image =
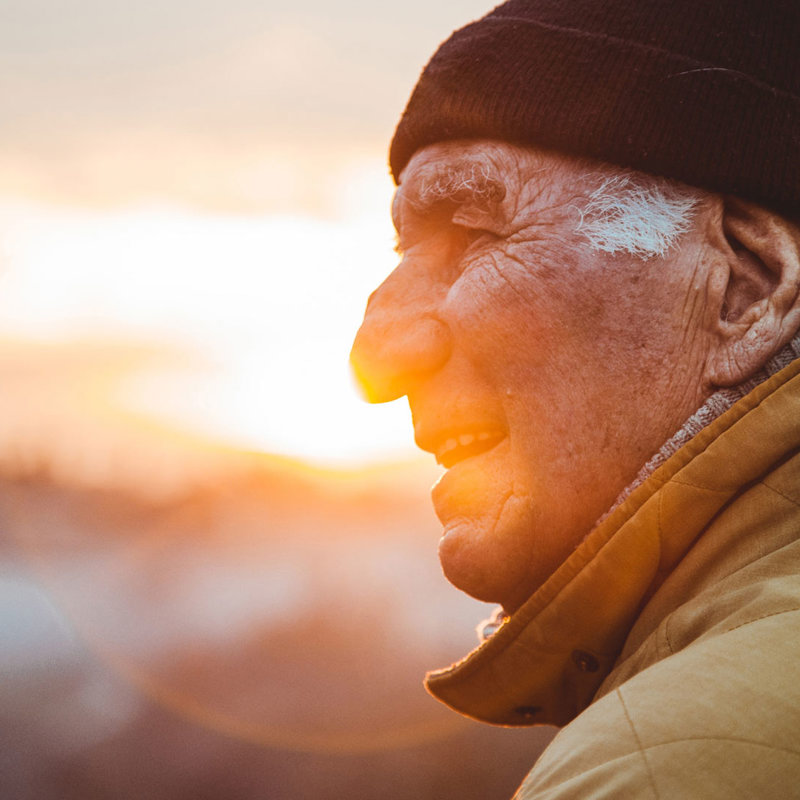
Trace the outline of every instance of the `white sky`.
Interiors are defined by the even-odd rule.
[[[360,178],[364,194],[380,212],[353,211],[336,220],[297,215],[222,215],[163,205],[106,210],[10,205],[0,208],[5,264],[0,283],[0,332],[8,337],[56,341],[107,341],[156,343],[185,352],[184,368],[174,358],[133,374],[118,385],[113,402],[125,409],[151,414],[178,427],[207,434],[243,447],[306,457],[318,462],[337,464],[411,454],[411,431],[405,403],[371,408],[358,399],[349,374],[347,354],[371,287],[394,263],[391,227],[383,213],[389,188],[384,179],[365,170]]]
[[[131,376],[118,388],[113,402],[238,445],[300,456],[327,463],[348,463],[414,452],[405,403],[371,409],[357,399],[345,360],[368,294],[395,265],[389,207],[392,188],[385,161],[392,130],[422,66],[443,37],[490,8],[486,2],[308,2],[298,9],[259,0],[177,0],[156,4],[133,4],[126,0],[3,0],[0,21],[0,336],[63,342],[78,338],[176,346],[187,352],[186,369],[163,367]]]

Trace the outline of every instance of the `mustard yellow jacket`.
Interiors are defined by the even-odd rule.
[[[632,798],[754,800],[800,798],[800,361],[796,361],[754,390],[677,452],[586,538],[566,562],[495,635],[458,665],[428,676],[428,690],[458,711],[484,721],[510,725],[548,723],[564,726],[526,778],[517,795],[520,800]]]

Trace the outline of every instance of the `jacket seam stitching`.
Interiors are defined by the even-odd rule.
[[[669,614],[664,621],[664,637],[667,644],[670,655],[674,655],[676,651],[671,638],[670,633],[671,622],[673,618],[673,614]]]
[[[742,737],[720,736],[687,736],[660,742],[658,742],[641,749],[650,750],[663,746],[685,742],[696,741],[710,741],[733,742],[750,745],[788,754],[800,758],[800,752],[791,749],[749,739]]]
[[[663,549],[662,545],[663,539],[663,528],[662,524],[663,514],[664,495],[662,493],[659,498],[656,517],[657,521],[659,547],[660,553]],[[670,637],[668,628],[669,622],[669,617],[666,618],[663,630],[664,638],[669,654],[674,654],[674,649]],[[657,649],[660,650],[658,638],[656,638]],[[660,651],[658,656],[661,656]]]
[[[637,732],[621,692],[617,687],[616,692],[633,735],[640,754],[644,763],[645,767],[652,790],[655,796],[656,800],[660,800],[660,796],[656,786],[652,769],[646,754],[646,749],[643,745]]]
[[[762,485],[763,485],[768,489],[777,494],[784,499],[796,506],[800,508],[800,502],[793,498],[789,496],[780,490],[766,482],[767,481],[762,481]]]
[[[694,482],[688,479],[675,477],[671,482],[675,484],[692,488],[702,491],[718,494],[728,494],[732,491],[729,487],[720,488],[705,486]]]
[[[762,620],[788,613],[794,613],[800,611],[800,606],[789,608],[769,613],[741,623],[733,627],[726,629],[726,632],[730,632]]]
[[[751,624],[773,617],[788,613],[795,613],[800,611],[800,606],[796,606],[789,608],[783,609],[765,614],[746,621],[729,628],[726,628],[717,635],[723,635],[734,631]],[[676,651],[673,644],[669,638],[668,625],[674,614],[670,614],[664,621],[664,634],[670,649],[670,655],[675,655]],[[679,651],[691,646],[692,642],[679,649]]]

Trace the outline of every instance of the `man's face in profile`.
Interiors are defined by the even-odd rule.
[[[700,333],[705,293],[701,236],[690,230],[677,251],[649,261],[625,254],[610,255],[593,249],[577,230],[587,164],[553,154],[492,142],[447,142],[420,150],[403,172],[393,208],[403,261],[372,297],[351,358],[368,396],[376,402],[408,395],[417,445],[433,454],[447,470],[433,490],[433,501],[443,529],[439,555],[445,574],[457,586],[479,599],[499,602],[512,612],[559,567],[643,464],[702,401],[704,339]]]

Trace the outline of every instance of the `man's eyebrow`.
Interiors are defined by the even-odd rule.
[[[461,203],[468,201],[487,206],[501,202],[506,195],[506,187],[498,172],[483,160],[466,159],[453,163],[436,163],[423,170],[414,182],[410,194],[409,200],[418,211],[445,202]]]

